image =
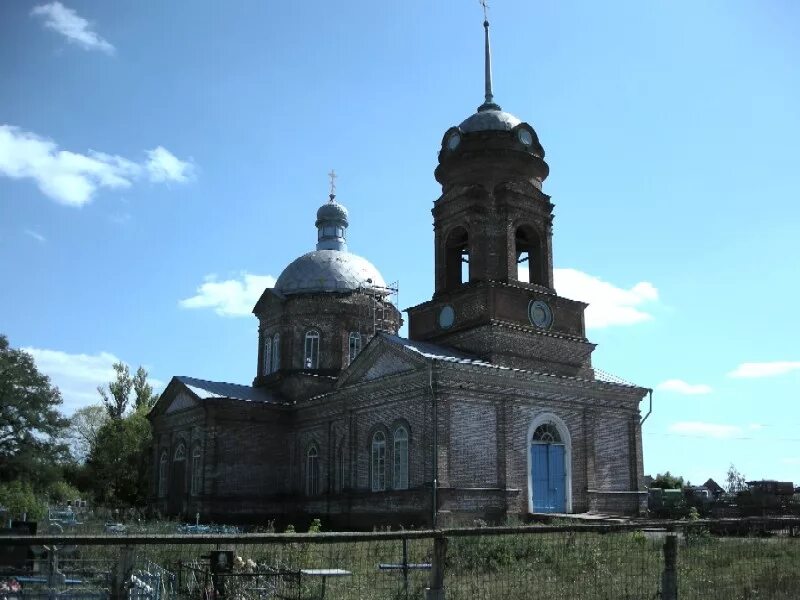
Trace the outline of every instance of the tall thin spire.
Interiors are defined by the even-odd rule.
[[[501,110],[500,106],[495,103],[493,99],[492,83],[491,54],[488,14],[488,4],[487,0],[480,0],[484,13],[484,20],[483,24],[485,32],[485,101],[478,109],[478,111],[495,110]]]

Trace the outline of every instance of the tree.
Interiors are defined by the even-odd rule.
[[[747,486],[746,485],[745,476],[737,470],[735,466],[731,463],[726,475],[726,487],[728,493],[733,494],[745,490]]]
[[[153,386],[149,384],[147,371],[140,366],[132,378],[127,366],[122,363],[115,363],[116,378],[105,387],[98,387],[105,406],[106,420],[97,430],[88,450],[87,467],[96,500],[108,504],[136,505],[146,500],[148,485],[147,469],[149,465],[149,450],[151,442],[151,427],[146,415],[159,396],[153,394]],[[134,397],[133,410],[126,414],[132,393]]]
[[[683,477],[673,475],[668,471],[663,474],[657,474],[657,475],[650,487],[652,488],[673,489],[679,489],[683,487],[684,483]]]
[[[153,393],[153,387],[147,382],[148,372],[140,365],[133,378],[133,388],[135,396],[135,407],[137,410],[143,408],[148,410],[154,406],[160,396]]]
[[[60,441],[61,435],[68,422],[59,411],[62,401],[59,390],[50,384],[49,378],[38,371],[31,355],[21,350],[11,348],[6,336],[0,334],[0,481],[22,480],[38,483],[52,476],[55,465],[65,452],[65,446]]]
[[[116,373],[116,379],[108,384],[107,387],[99,386],[97,389],[102,398],[111,419],[122,419],[128,404],[131,391],[133,387],[133,383],[128,366],[121,362],[116,362],[112,365]]]
[[[129,367],[120,361],[113,365],[117,377],[106,386],[98,386],[98,391],[101,396],[110,418],[117,420],[123,418],[130,401],[131,393],[134,393],[134,409],[143,407],[149,410],[158,399],[158,395],[153,393],[153,387],[147,382],[148,372],[140,365],[133,377],[131,377]]]
[[[147,473],[151,434],[150,424],[146,417],[147,408],[143,406],[121,419],[111,419],[99,429],[96,441],[92,447],[87,462],[93,485],[95,499],[101,503],[112,504],[137,505],[146,500],[148,481]]]
[[[66,434],[73,457],[79,461],[86,460],[92,448],[96,444],[100,430],[110,419],[109,414],[105,406],[101,404],[95,404],[78,409],[69,420],[70,424]]]

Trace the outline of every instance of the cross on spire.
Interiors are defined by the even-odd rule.
[[[478,109],[479,111],[494,110],[501,110],[499,105],[494,102],[492,87],[491,56],[488,15],[488,0],[479,0],[484,12],[484,20],[483,24],[485,31],[485,101]]]
[[[336,187],[335,180],[338,176],[336,174],[333,168],[328,175],[330,179],[330,194],[329,192],[330,201],[333,202],[336,194]]]

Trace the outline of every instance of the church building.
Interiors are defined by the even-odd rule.
[[[433,207],[435,284],[432,299],[408,309],[408,339],[398,336],[403,320],[384,278],[371,263],[347,249],[348,212],[332,193],[316,213],[317,248],[291,262],[252,308],[260,328],[254,344],[256,373],[251,386],[174,376],[149,415],[153,431],[151,506],[167,515],[195,515],[219,522],[276,520],[299,523],[317,516],[337,527],[368,527],[378,524],[439,526],[482,519],[491,522],[534,513],[642,513],[646,507],[643,474],[640,402],[650,390],[603,376],[591,366],[594,346],[585,336],[584,303],[559,296],[554,287],[552,245],[553,204],[541,188],[550,171],[535,129],[493,102],[488,22],[484,22],[486,53],[485,101],[474,114],[444,132],[435,175],[443,190]]]

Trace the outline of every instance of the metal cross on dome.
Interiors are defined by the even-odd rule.
[[[331,201],[335,197],[336,187],[335,180],[337,177],[335,170],[332,169],[328,175],[330,179],[330,193]]]

